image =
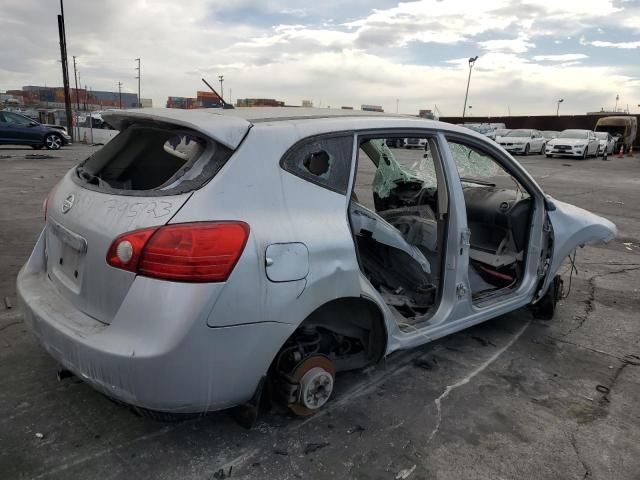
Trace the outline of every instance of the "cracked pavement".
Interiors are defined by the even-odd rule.
[[[14,277],[28,255],[42,225],[41,202],[53,184],[70,167],[93,149],[77,145],[55,153],[58,158],[42,160],[24,159],[31,150],[0,147],[2,175],[0,182],[0,298],[9,297],[12,310],[0,305],[0,479],[71,479],[102,478],[210,479],[231,478],[319,478],[392,479],[403,473],[410,479],[637,479],[640,468],[640,241],[640,217],[637,206],[640,195],[640,158],[580,161],[533,156],[519,159],[549,194],[605,216],[618,224],[619,238],[610,244],[578,250],[570,297],[561,301],[554,321],[534,321],[527,310],[520,310],[413,350],[396,353],[374,368],[339,376],[335,396],[322,413],[302,421],[274,411],[263,416],[252,430],[242,429],[224,412],[176,423],[160,423],[140,418],[74,379],[57,382],[54,362],[26,331],[16,307]]]

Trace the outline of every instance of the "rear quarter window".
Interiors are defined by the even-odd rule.
[[[212,178],[226,162],[232,153],[228,148],[191,130],[141,125],[132,125],[124,130],[102,148],[79,165],[76,170],[76,181],[91,189],[138,195],[163,195],[183,193],[199,188]]]
[[[328,189],[342,194],[346,194],[350,172],[353,149],[353,135],[341,135],[339,136],[321,136],[308,138],[294,145],[283,157],[280,164],[283,169],[306,180]]]

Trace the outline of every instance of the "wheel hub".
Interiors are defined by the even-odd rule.
[[[329,358],[323,355],[313,355],[304,359],[296,367],[291,375],[291,379],[299,384],[296,402],[289,404],[290,411],[299,416],[310,416],[327,403],[334,389],[335,368]]]
[[[314,410],[323,406],[328,400],[333,390],[333,378],[330,373],[319,367],[314,367],[304,375],[300,383],[300,400],[305,407]]]

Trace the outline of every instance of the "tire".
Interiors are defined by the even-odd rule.
[[[588,148],[586,148],[581,158],[582,160],[586,160],[588,155],[587,156],[588,152]]]
[[[57,134],[53,133],[50,133],[45,136],[44,142],[44,146],[49,150],[58,150],[62,147],[63,142],[62,138]]]
[[[545,149],[546,145],[546,143],[543,143],[541,146],[540,152],[539,153],[540,155],[544,154]]]
[[[526,156],[528,156],[530,151],[530,146],[528,143],[525,147],[523,155]]]
[[[554,317],[557,301],[562,297],[563,282],[559,275],[556,275],[550,285],[548,290],[540,300],[534,304],[529,306],[529,307],[535,319],[550,320]]]
[[[548,158],[552,158],[552,155],[550,154],[546,154],[547,159]]]

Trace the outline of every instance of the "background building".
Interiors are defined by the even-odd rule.
[[[72,108],[76,110],[76,104],[79,103],[82,110],[93,110],[105,108],[119,108],[121,103],[123,108],[138,108],[138,97],[136,93],[101,91],[95,91],[82,88],[76,89],[70,87],[70,93]],[[14,98],[23,105],[27,107],[64,108],[64,104],[65,100],[63,87],[47,87],[30,85],[28,86],[23,86],[21,90],[9,90],[4,94]]]
[[[242,107],[259,107],[263,106],[274,107],[281,107],[286,106],[284,102],[273,99],[255,98],[247,98],[243,99],[238,99],[235,106]]]

